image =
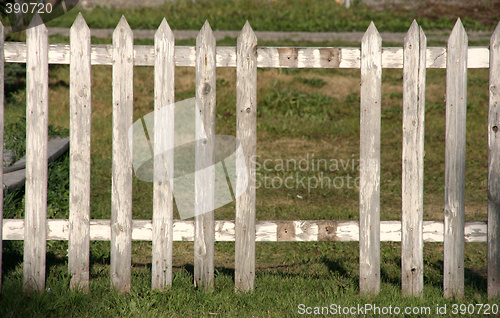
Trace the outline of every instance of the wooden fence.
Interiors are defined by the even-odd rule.
[[[172,241],[194,241],[194,284],[213,289],[214,267],[214,241],[235,241],[235,289],[245,291],[253,289],[255,274],[255,241],[359,241],[360,259],[360,292],[373,295],[380,290],[380,241],[402,241],[402,289],[404,294],[421,294],[423,290],[423,242],[444,242],[444,295],[460,297],[464,294],[464,242],[488,242],[488,296],[500,296],[500,105],[500,26],[493,33],[490,47],[468,47],[467,35],[459,19],[455,25],[446,48],[438,47],[427,48],[424,31],[413,21],[402,48],[382,48],[381,38],[374,24],[370,25],[359,48],[339,48],[257,47],[257,39],[249,24],[245,24],[235,47],[218,47],[208,22],[202,28],[193,47],[175,46],[173,33],[164,19],[156,33],[154,46],[133,46],[133,33],[124,17],[113,32],[113,45],[91,45],[89,28],[80,14],[70,30],[70,44],[48,44],[47,28],[39,20],[27,31],[27,43],[5,43],[0,35],[0,81],[4,79],[3,62],[27,63],[27,119],[26,206],[25,219],[5,219],[0,229],[3,240],[24,240],[24,287],[26,291],[44,289],[45,282],[46,240],[69,240],[69,268],[72,286],[89,290],[89,241],[94,240],[111,241],[111,284],[122,292],[131,288],[131,240],[153,241],[152,288],[161,290],[172,285]],[[216,67],[237,67],[237,137],[241,143],[246,161],[256,154],[257,68],[361,68],[360,137],[360,183],[359,221],[308,220],[292,221],[255,221],[255,166],[248,166],[250,184],[236,202],[236,221],[215,221],[213,212],[195,217],[194,221],[173,220],[173,193],[168,183],[154,182],[153,220],[132,220],[132,162],[127,142],[127,130],[132,124],[133,94],[133,67],[142,65],[155,66],[155,110],[174,101],[174,71],[176,66],[196,67],[196,99],[203,113],[201,117],[208,136],[215,135]],[[466,90],[467,68],[489,68],[490,70],[488,136],[488,222],[464,222]],[[47,219],[47,168],[48,64],[70,64],[70,220]],[[113,139],[111,220],[90,220],[90,202],[91,65],[113,65]],[[403,98],[402,221],[380,221],[380,158],[381,78],[382,68],[403,68]],[[444,222],[423,221],[423,183],[425,84],[426,68],[447,68],[446,92],[445,193]],[[172,138],[173,124],[172,120],[155,131],[155,138]],[[0,95],[0,117],[3,121],[3,90]],[[3,144],[3,122],[0,129],[0,148]]]

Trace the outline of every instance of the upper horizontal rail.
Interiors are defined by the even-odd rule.
[[[360,48],[306,47],[257,47],[257,67],[262,68],[360,68]],[[489,47],[468,47],[468,68],[489,68]],[[403,68],[403,48],[395,47],[382,48],[382,68]],[[112,45],[91,45],[91,65],[112,65]],[[26,63],[26,43],[5,43],[5,62],[16,63]],[[134,45],[134,66],[154,66],[154,46]],[[69,64],[70,48],[68,44],[50,44],[48,55],[50,64]],[[195,67],[195,46],[175,46],[175,60],[176,66]],[[426,68],[446,68],[446,47],[429,47],[427,51]],[[236,67],[236,47],[224,47],[216,47],[216,67]]]

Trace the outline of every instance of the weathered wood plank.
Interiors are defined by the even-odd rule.
[[[91,153],[91,95],[90,30],[80,12],[72,27],[70,33],[71,52],[70,75],[70,185],[69,211],[70,233],[68,251],[69,269],[71,277],[70,288],[81,288],[84,292],[89,292],[89,272],[90,242],[89,238],[90,224],[90,197]]]
[[[4,159],[3,160],[4,142],[4,81],[4,75],[5,77],[4,68],[4,26],[0,21],[0,161],[3,165]],[[0,229],[0,273],[2,273],[2,268],[3,260],[2,256],[3,252],[3,246],[2,235],[3,226]],[[3,224],[3,203],[0,206],[0,224]],[[0,193],[0,202],[4,202],[4,192],[3,189]],[[4,186],[3,185],[3,173],[0,174],[0,185]],[[0,295],[2,290],[2,275],[0,275]]]
[[[162,290],[171,286],[172,282],[173,220],[173,183],[174,155],[173,151],[163,151],[167,149],[174,149],[174,113],[175,87],[174,83],[175,73],[175,44],[174,35],[165,18],[155,34],[156,61],[155,66],[155,102],[154,125],[154,163],[155,181],[153,187],[153,230],[152,259],[152,289]]]
[[[402,229],[401,259],[402,273],[402,293],[408,295],[422,295],[423,289],[423,217],[424,147],[425,92],[426,56],[426,38],[422,30],[414,20],[404,40],[403,94],[403,138],[402,161]]]
[[[291,67],[289,62],[280,65],[279,52],[292,50],[297,52],[297,58],[294,62],[297,68],[360,68],[360,48],[349,47],[339,48],[327,47],[323,48],[305,47],[288,48],[268,47],[258,47],[257,52],[257,68],[270,68]],[[468,68],[489,68],[489,47],[470,47],[468,51]],[[382,55],[382,68],[403,68],[403,48],[393,47],[384,47]],[[112,45],[102,45],[98,44],[91,47],[91,65],[112,65]],[[134,49],[134,66],[154,66],[154,46],[136,45]],[[22,43],[5,43],[5,62],[26,63],[26,45]],[[196,58],[195,47],[185,46],[175,46],[175,52],[176,66],[194,67]],[[446,68],[446,48],[440,47],[429,47],[426,52],[427,60],[426,64],[427,68]],[[49,49],[49,64],[69,64],[69,45],[63,44],[50,44]],[[236,67],[236,47],[216,47],[217,67]],[[338,62],[335,54],[333,60],[328,60],[327,56],[338,51]]]
[[[132,160],[128,142],[128,130],[133,122],[133,34],[125,18],[123,16],[113,34],[113,105],[112,182],[111,213],[111,285],[119,291],[129,291],[131,286],[131,248],[132,220]]]
[[[240,143],[243,152],[237,152],[236,163],[237,187],[236,206],[236,221],[235,264],[235,290],[248,291],[254,289],[255,269],[255,205],[256,201],[255,174],[255,161],[251,159],[256,156],[257,136],[257,56],[256,51],[257,39],[249,23],[246,22],[237,40],[237,62],[236,95],[237,127],[236,136]]]
[[[447,58],[446,103],[445,173],[445,185],[444,224],[445,228],[444,245],[444,297],[463,297],[464,289],[464,238],[465,204],[464,198],[465,186],[465,153],[467,81],[467,48],[468,44],[467,35],[459,18],[458,19],[448,41]]]
[[[195,135],[196,139],[195,162],[195,203],[194,207],[195,227],[194,254],[194,287],[203,287],[207,290],[213,290],[214,268],[214,220],[215,180],[215,122],[216,100],[216,41],[209,23],[205,22],[196,40],[196,130]]]
[[[292,225],[293,236],[288,235],[285,241],[333,241],[342,242],[359,241],[359,221],[354,221],[297,220],[295,221],[256,221],[256,242],[279,242],[284,235],[285,224]],[[465,222],[465,242],[487,242],[487,222],[483,221]],[[61,219],[48,219],[47,240],[69,240],[69,221]],[[194,241],[194,220],[174,220],[173,227],[173,241]],[[24,240],[24,219],[4,219],[3,230],[3,240]],[[90,241],[111,241],[110,220],[90,220]],[[442,221],[423,221],[423,242],[443,242],[444,226]],[[132,241],[152,241],[152,220],[132,220]],[[392,242],[401,242],[401,221],[381,221],[381,241]],[[235,241],[235,221],[215,221],[215,241]],[[278,228],[284,232],[278,234]]]
[[[489,298],[500,296],[500,130],[500,47],[500,23],[496,28],[491,38],[490,45],[490,64],[489,105],[488,128],[488,248],[488,285],[487,289]]]
[[[47,199],[47,173],[48,169],[47,154],[48,130],[48,32],[39,15],[36,14],[27,30],[27,69],[26,92],[27,98],[26,121],[26,170],[25,193],[25,219],[24,264],[23,268],[24,276],[24,284],[23,288],[25,292],[43,290],[45,286],[46,234]]]
[[[372,21],[362,40],[361,47],[361,79],[360,102],[360,166],[359,213],[360,225],[359,229],[360,277],[360,294],[377,294],[380,289],[380,145],[381,123],[381,105],[382,45],[381,37]]]

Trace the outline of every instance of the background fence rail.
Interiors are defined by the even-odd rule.
[[[27,63],[27,116],[26,219],[4,219],[0,234],[3,240],[25,240],[24,278],[26,291],[41,289],[45,286],[45,240],[69,240],[69,263],[72,286],[89,290],[89,240],[111,241],[111,284],[119,290],[126,291],[131,289],[131,242],[136,240],[153,241],[152,289],[164,289],[172,284],[172,241],[194,241],[194,285],[213,290],[214,268],[214,241],[235,241],[235,288],[244,291],[253,289],[255,276],[255,241],[360,241],[360,291],[364,294],[376,294],[380,288],[380,241],[402,241],[402,289],[405,294],[421,294],[423,289],[423,242],[444,242],[444,296],[462,297],[464,287],[464,242],[488,242],[488,296],[493,297],[500,295],[500,236],[498,232],[500,216],[499,126],[500,114],[498,106],[499,62],[498,27],[492,37],[490,47],[467,47],[467,33],[458,19],[446,48],[427,48],[425,35],[415,21],[410,28],[403,48],[383,48],[381,36],[372,22],[358,48],[299,48],[257,47],[257,39],[249,24],[245,24],[235,47],[216,47],[213,33],[208,22],[202,27],[194,47],[175,46],[173,34],[165,19],[156,33],[154,46],[133,46],[133,33],[123,16],[114,32],[112,45],[90,45],[90,31],[81,14],[71,29],[71,45],[48,44],[47,28],[42,23],[29,29],[26,44],[0,42],[0,77],[3,84],[3,62]],[[154,180],[153,220],[132,220],[132,163],[127,131],[132,124],[134,66],[155,65],[155,110],[174,101],[175,66],[196,67],[196,103],[201,113],[196,118],[198,139],[205,138],[208,143],[198,143],[196,150],[196,166],[201,169],[214,163],[214,154],[209,151],[215,138],[216,67],[235,67],[237,72],[237,137],[241,143],[245,162],[256,154],[257,68],[361,68],[360,137],[360,221],[309,220],[255,221],[255,189],[251,182],[255,167],[247,165],[251,183],[236,200],[236,221],[214,221],[214,191],[201,185],[214,182],[214,172],[208,169],[196,179],[195,221],[173,220],[173,184]],[[467,68],[490,68],[490,98],[488,128],[488,222],[464,222],[464,193]],[[71,151],[70,156],[70,220],[46,219],[47,195],[48,64],[70,64]],[[111,220],[90,220],[90,127],[91,104],[90,75],[91,65],[113,65],[113,139]],[[402,221],[380,221],[380,137],[382,68],[403,68],[403,192]],[[426,68],[447,68],[445,198],[444,221],[423,221],[423,146]],[[155,141],[166,138],[166,143],[173,145],[173,111],[166,116],[155,116]],[[164,163],[173,170],[173,157],[156,156],[162,151],[155,142],[155,169]],[[238,164],[236,189],[242,188],[241,176],[245,171]],[[3,91],[0,91],[0,120],[3,121]]]

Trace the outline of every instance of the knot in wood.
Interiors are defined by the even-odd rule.
[[[203,92],[204,94],[208,94],[211,90],[211,88],[210,84],[206,83],[205,83],[203,87]]]

